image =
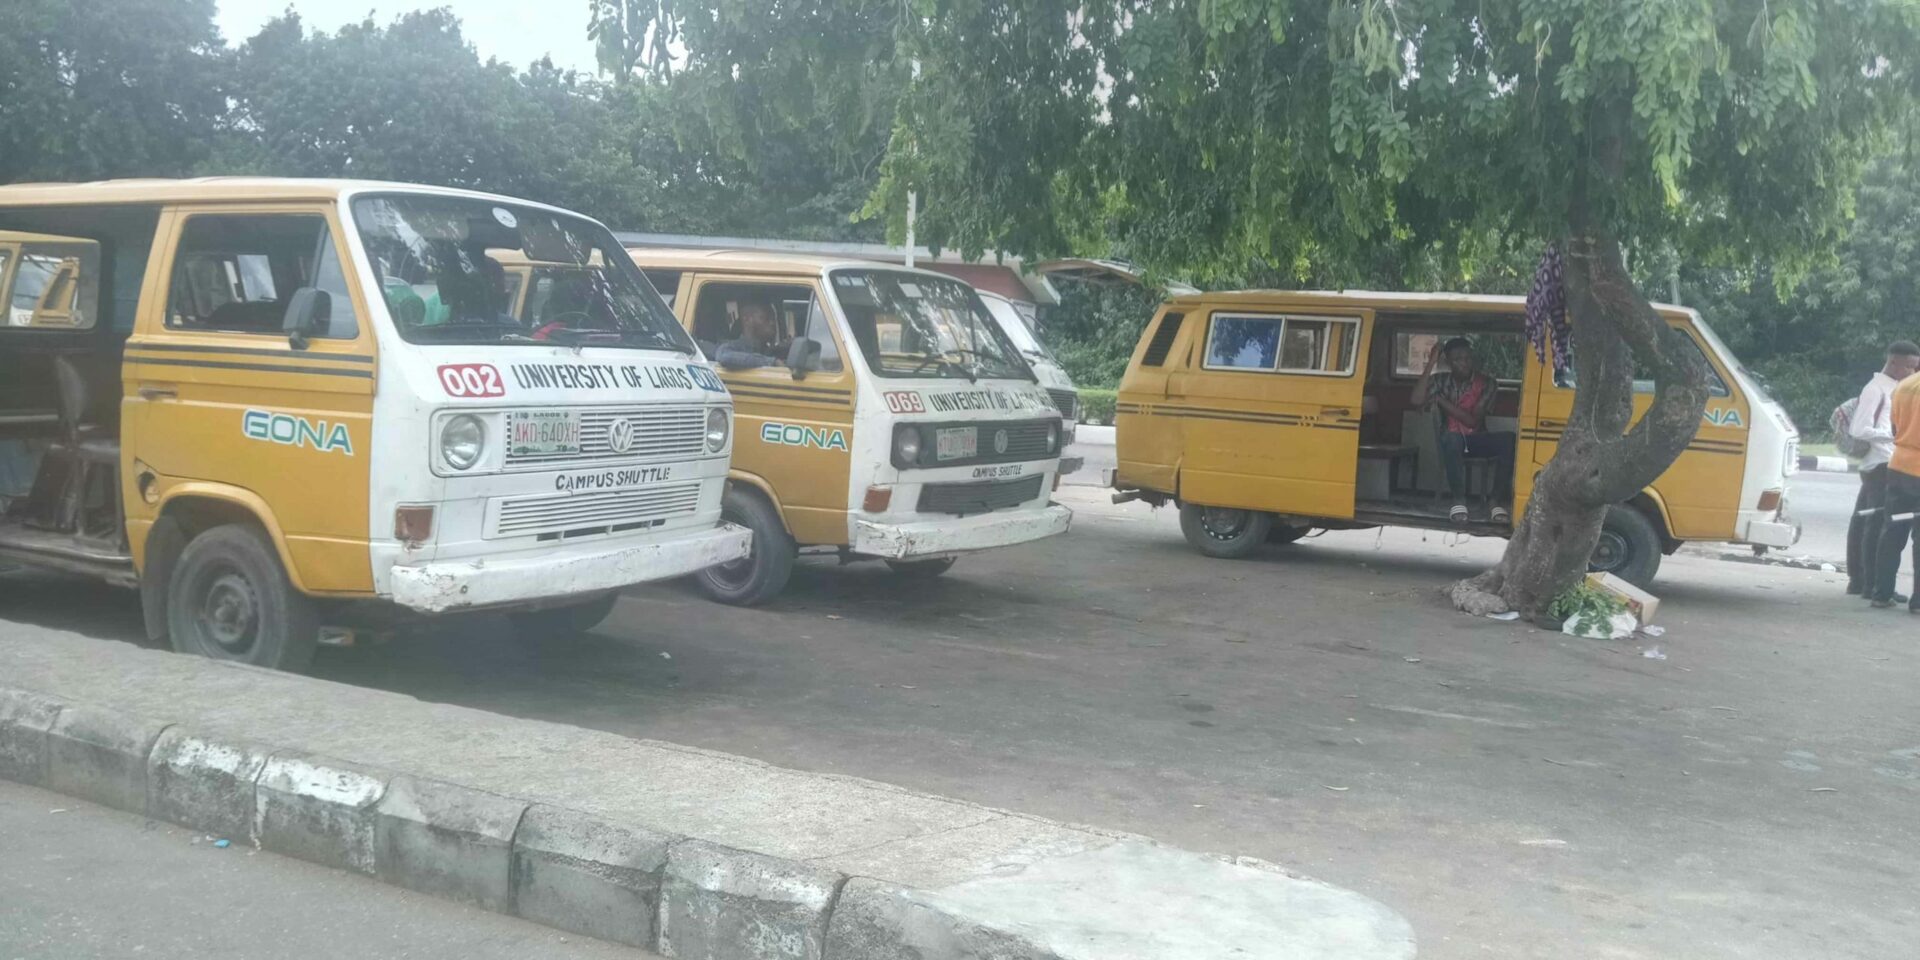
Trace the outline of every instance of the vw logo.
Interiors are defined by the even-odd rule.
[[[622,418],[613,421],[609,426],[608,443],[612,452],[619,454],[630,453],[635,443],[636,425],[632,419]]]
[[[1003,429],[995,432],[993,440],[993,447],[996,454],[1004,455],[1007,451],[1009,446],[1009,439],[1006,431]]]

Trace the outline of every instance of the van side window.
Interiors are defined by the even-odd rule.
[[[0,325],[31,328],[86,329],[93,327],[97,317],[100,257],[98,244],[88,239],[27,240],[14,249],[0,249],[0,301],[4,301],[4,312],[0,312]]]
[[[669,308],[673,307],[682,274],[678,271],[649,269],[642,271],[646,278]]]
[[[790,343],[800,337],[820,343],[820,356],[812,369],[833,373],[843,369],[843,361],[832,333],[829,318],[812,288],[806,285],[747,282],[706,283],[699,288],[694,313],[694,336],[706,354],[717,361],[723,353],[733,356],[757,355],[773,362],[759,365],[784,367]],[[772,343],[751,342],[740,321],[743,308],[768,309],[773,316],[775,328]]]
[[[1161,319],[1148,345],[1142,360],[1142,366],[1159,367],[1164,365],[1184,319],[1184,313],[1166,313]]]
[[[1214,314],[1210,328],[1204,364],[1205,368],[1269,372],[1350,375],[1355,363],[1358,322],[1350,319],[1312,317]]]
[[[1707,370],[1707,379],[1710,396],[1729,397],[1731,392],[1693,337],[1681,331],[1683,339],[1693,350]],[[1635,362],[1633,392],[1640,394],[1651,394],[1655,392],[1654,372],[1636,355]],[[1575,363],[1570,348],[1568,366],[1554,373],[1554,386],[1570,390],[1576,389]]]
[[[358,325],[346,278],[325,218],[317,215],[274,215],[197,215],[190,218],[183,229],[172,270],[168,297],[167,326],[172,329],[221,331],[278,335],[283,332],[286,309],[294,291],[313,287],[330,294],[330,316],[321,337],[349,340],[357,335]]]

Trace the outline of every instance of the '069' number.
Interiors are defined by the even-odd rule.
[[[924,401],[919,393],[911,391],[895,391],[885,393],[885,401],[890,412],[898,414],[925,412]]]
[[[438,377],[443,387],[451,397],[499,397],[505,394],[503,381],[496,368],[488,364],[451,364],[438,367]]]

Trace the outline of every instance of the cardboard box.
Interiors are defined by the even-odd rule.
[[[1621,599],[1643,626],[1652,623],[1656,615],[1659,603],[1657,598],[1611,574],[1603,573],[1588,573],[1586,580],[1589,585]]]

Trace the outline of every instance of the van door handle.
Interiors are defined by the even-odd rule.
[[[1320,411],[1321,415],[1340,416],[1350,416],[1351,412],[1350,408],[1341,407],[1337,408],[1329,407],[1322,407]]]
[[[148,401],[177,398],[177,390],[170,388],[147,386],[141,386],[136,392],[141,399]]]

